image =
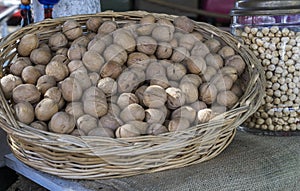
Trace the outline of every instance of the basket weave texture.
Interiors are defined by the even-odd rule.
[[[243,123],[246,119],[258,109],[262,100],[264,88],[264,76],[263,71],[255,56],[229,33],[205,23],[196,22],[195,30],[199,31],[207,38],[213,36],[223,40],[228,45],[232,47],[243,58],[247,65],[246,69],[249,74],[249,80],[245,94],[232,109],[220,115],[219,119],[195,126],[183,131],[162,134],[157,136],[144,136],[129,138],[119,138],[119,139],[85,136],[79,137],[42,131],[17,122],[13,114],[13,109],[6,100],[1,89],[0,125],[8,134],[8,142],[14,155],[24,163],[36,169],[65,178],[76,179],[98,179],[124,177],[182,167],[206,161],[213,158],[222,152],[231,142],[235,134],[236,127]],[[26,34],[38,34],[40,40],[45,41],[53,34],[59,30],[59,26],[68,19],[75,19],[85,28],[86,21],[91,17],[101,16],[105,20],[113,20],[120,24],[140,20],[147,12],[136,11],[132,12],[106,12],[90,15],[83,15],[47,20],[22,28],[1,41],[0,48],[1,77],[6,74],[7,65],[17,56],[16,47],[20,39]],[[158,18],[165,18],[172,21],[176,16],[161,14],[152,14]]]

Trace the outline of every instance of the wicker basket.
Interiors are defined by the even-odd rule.
[[[82,136],[84,137],[77,137],[69,135],[41,131],[20,123],[15,120],[12,108],[5,99],[1,88],[0,126],[8,133],[8,142],[14,155],[20,160],[26,164],[36,169],[55,175],[66,178],[77,179],[98,179],[122,177],[154,172],[182,167],[198,163],[209,160],[221,153],[231,142],[235,134],[236,127],[243,123],[250,115],[256,111],[260,104],[263,96],[264,84],[264,76],[261,67],[253,54],[236,40],[228,33],[210,25],[205,23],[196,23],[195,29],[201,32],[207,36],[214,36],[221,39],[241,55],[247,64],[247,70],[249,74],[249,80],[246,92],[236,105],[230,110],[222,114],[219,120],[215,120],[208,123],[195,126],[184,131],[180,131],[173,133],[168,133],[157,136],[143,136],[131,138],[123,138],[117,139]],[[40,40],[47,40],[50,35],[58,31],[58,26],[68,19],[72,18],[80,22],[85,29],[85,23],[89,17],[100,16],[108,20],[113,20],[120,24],[125,23],[132,20],[137,21],[147,13],[145,12],[135,11],[137,12],[105,12],[93,15],[83,15],[43,21],[23,28],[3,39],[0,46],[1,52],[1,77],[6,74],[7,65],[17,56],[16,46],[21,37],[29,33],[38,34]],[[161,17],[173,20],[176,16],[161,14],[153,14],[157,17]]]

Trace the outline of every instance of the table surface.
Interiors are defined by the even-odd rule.
[[[128,191],[140,190],[147,191],[170,190],[174,191],[191,190],[220,191],[242,190],[287,191],[293,191],[300,190],[300,137],[283,137],[261,136],[254,135],[242,132],[238,132],[233,141],[220,155],[209,161],[183,168],[124,178],[116,179],[88,181],[82,180],[67,180],[35,170],[25,165],[19,161],[11,154],[6,156],[6,164],[11,168],[46,188],[50,190],[71,190],[92,191],[96,190],[107,191],[117,190]]]

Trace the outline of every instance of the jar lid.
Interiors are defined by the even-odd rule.
[[[250,15],[248,16],[255,15],[280,15],[295,14],[299,14],[300,12],[300,0],[237,0],[235,4],[235,7],[232,9],[230,14],[233,16],[246,15]]]

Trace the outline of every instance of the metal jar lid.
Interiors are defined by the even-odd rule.
[[[259,15],[281,15],[296,14],[300,14],[300,0],[237,0],[235,4],[235,7],[232,9],[230,14],[233,16],[248,15],[248,16]]]

